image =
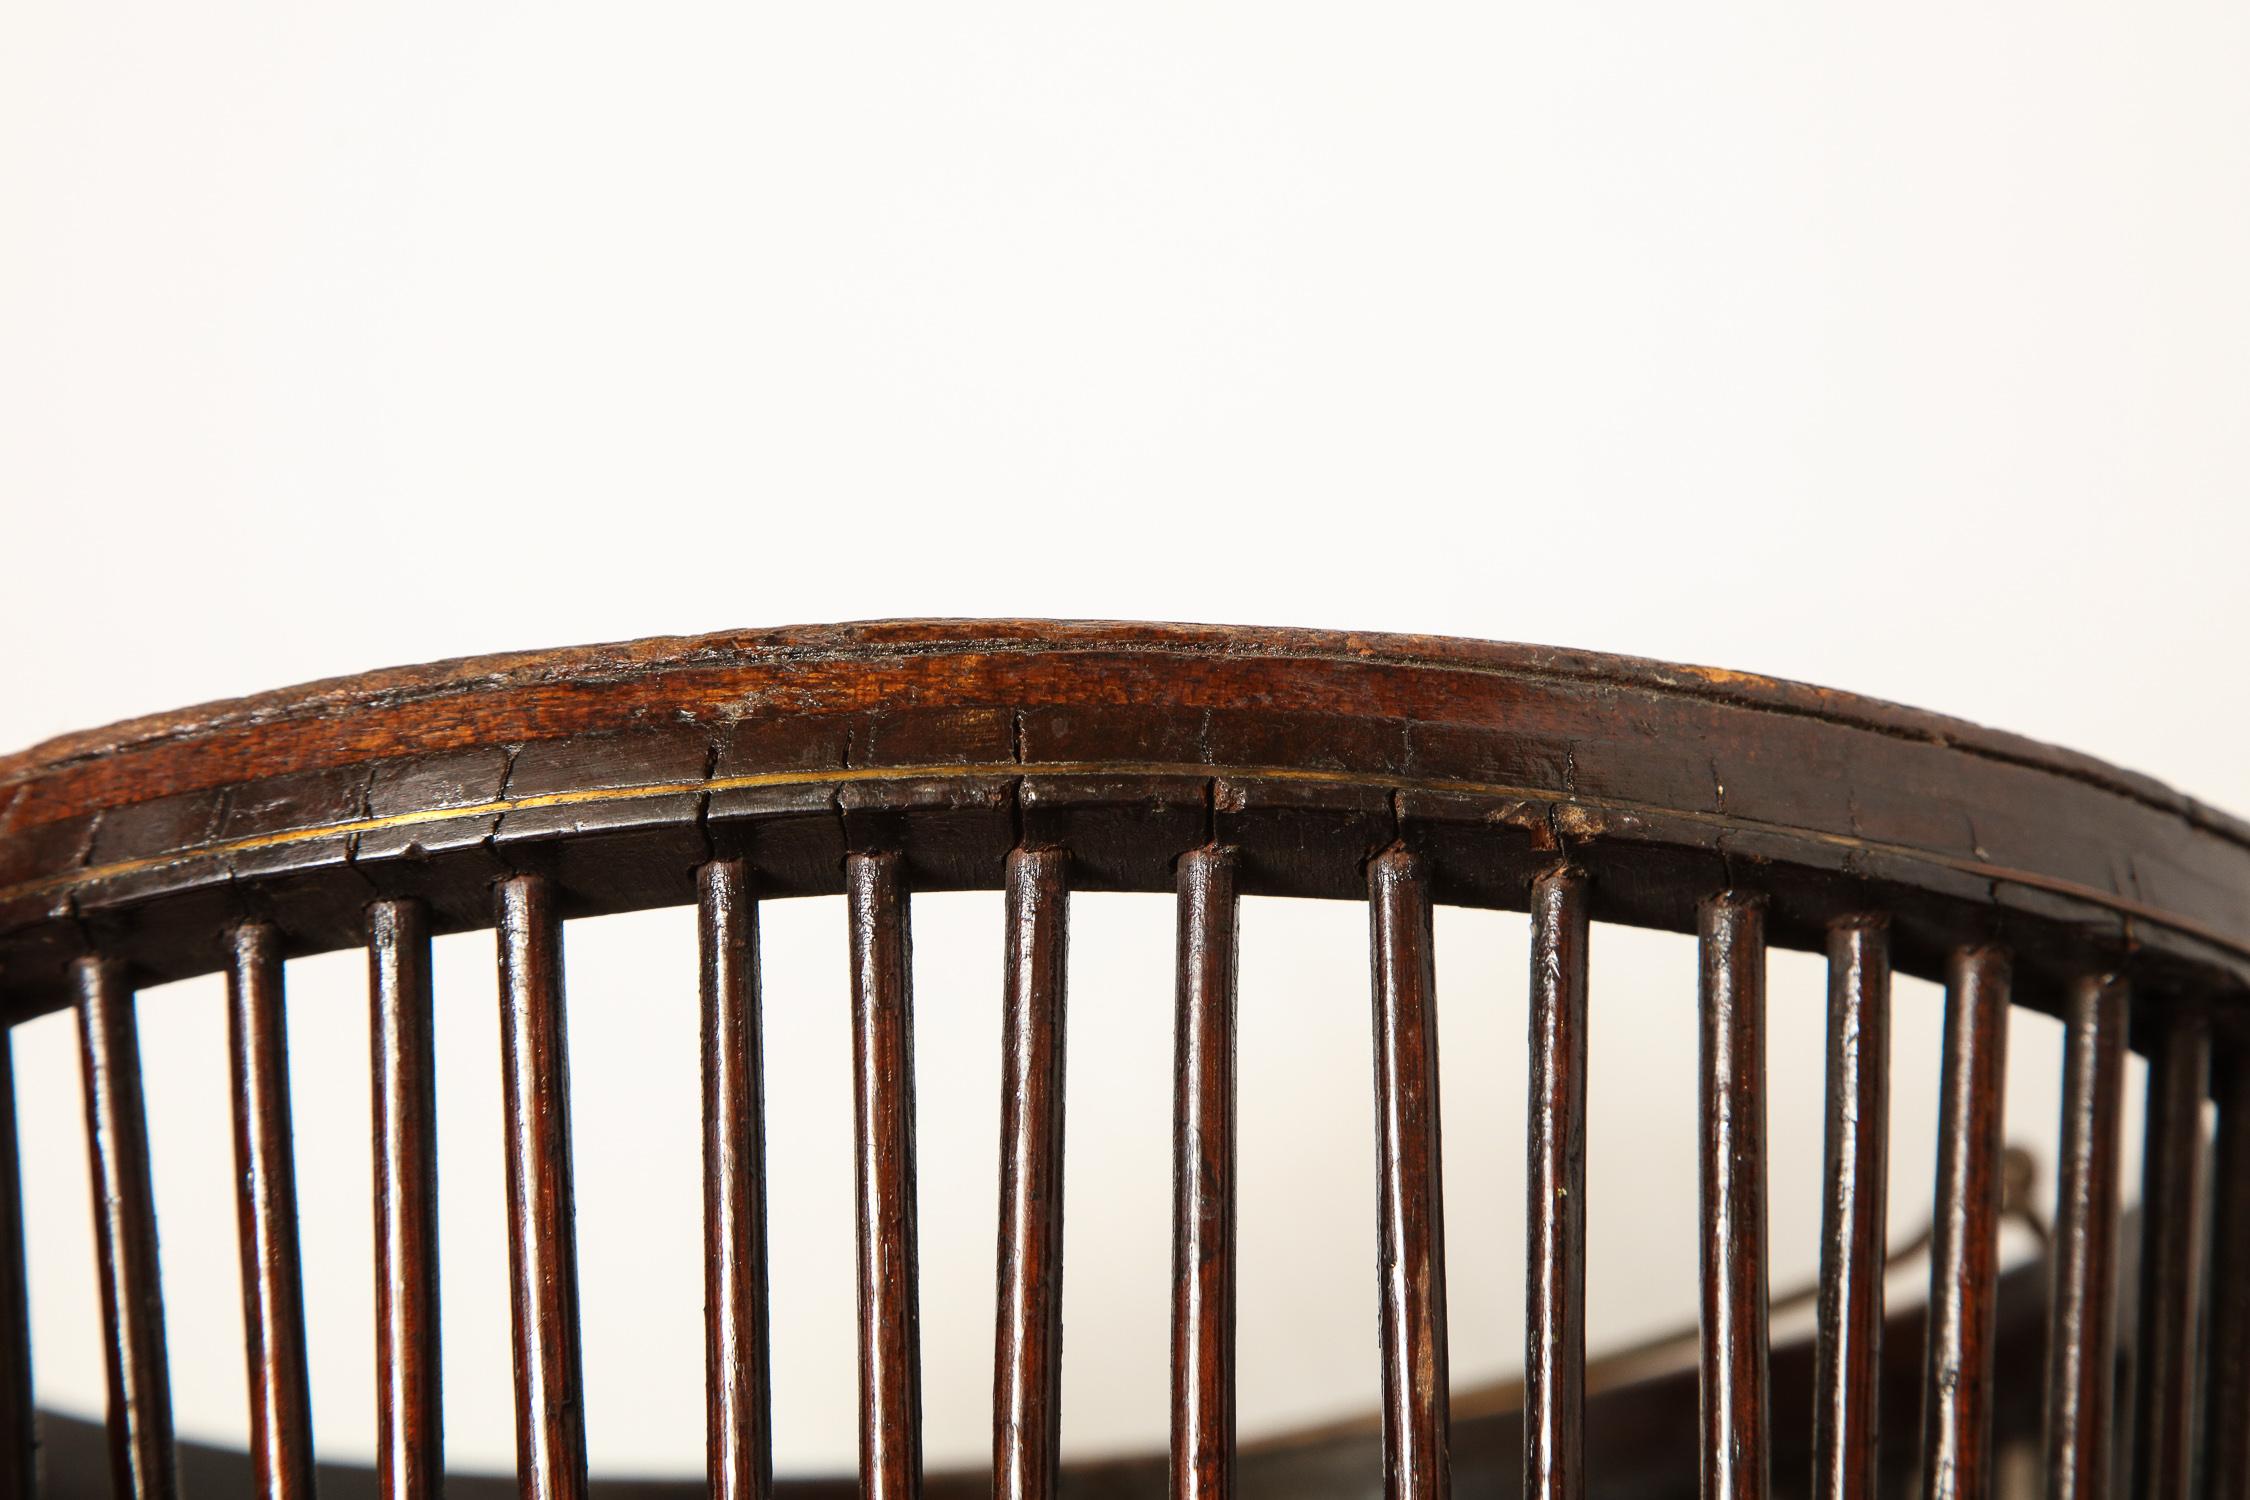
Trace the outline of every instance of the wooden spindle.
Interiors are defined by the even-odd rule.
[[[1819,1321],[1816,1339],[1814,1428],[1815,1492],[1822,1500],[1875,1500],[1886,1247],[1887,1141],[1889,1107],[1890,972],[1888,927],[1880,918],[1854,917],[1834,924],[1828,934],[1829,978],[1826,1141]]]
[[[1004,999],[1000,1206],[994,1409],[994,1494],[1004,1500],[1052,1500],[1058,1483],[1061,1354],[1067,858],[1060,849],[1016,849],[1007,864],[1007,942]]]
[[[910,935],[907,902],[899,856],[887,853],[852,853],[845,862],[852,964],[858,1210],[860,1457],[862,1500],[918,1500],[922,1468]]]
[[[2165,1017],[2149,1064],[2142,1192],[2140,1281],[2136,1341],[2133,1493],[2137,1500],[2186,1500],[2193,1480],[2198,1333],[2203,1255],[2205,1146],[2202,1110],[2209,1083],[2211,1045],[2208,1024],[2200,1014],[2186,1010]]]
[[[2045,1429],[2047,1493],[2052,1500],[2101,1500],[2109,1492],[2111,1473],[2109,1434],[2114,1421],[2111,1386],[2114,1356],[2123,1076],[2129,1013],[2128,989],[2117,975],[2082,978],[2072,987],[2067,1004],[2057,1203],[2053,1234]]]
[[[30,1500],[36,1490],[36,1441],[33,1381],[29,1335],[29,1306],[11,1032],[0,1026],[0,1500]]]
[[[560,921],[552,886],[544,875],[517,875],[498,886],[507,1195],[517,1409],[518,1486],[525,1500],[583,1500],[587,1487],[565,1010]]]
[[[178,1489],[154,1207],[133,998],[120,963],[84,957],[74,964],[105,1333],[111,1492],[115,1500],[172,1500]]]
[[[378,1407],[377,1480],[381,1500],[432,1500],[443,1491],[443,1473],[433,1000],[428,915],[418,900],[388,900],[371,905],[368,916],[376,1249],[377,1383]]]
[[[1983,946],[1957,950],[1949,960],[1945,1020],[1923,1415],[1923,1491],[1928,1500],[1982,1500],[1991,1493],[1994,1361],[1999,1218],[2002,1204],[2003,1107],[2011,964],[2005,949]]]
[[[228,976],[228,1018],[245,1342],[249,1388],[251,1454],[256,1492],[266,1500],[308,1500],[314,1490],[312,1441],[289,1093],[283,971],[278,932],[268,923],[248,921],[231,933]]]
[[[1172,1500],[1230,1500],[1235,1492],[1235,908],[1235,856],[1230,848],[1199,848],[1179,858],[1179,982],[1172,1043]]]
[[[1705,1500],[1764,1500],[1770,1483],[1770,1431],[1765,1114],[1765,948],[1763,907],[1756,898],[1726,892],[1704,901],[1699,910],[1700,963],[1701,1245],[1700,1393],[1701,1493]]]
[[[1209,846],[1183,855],[1177,869],[1177,966],[1174,1124],[1170,1482],[1171,1500],[1232,1500],[1235,1476],[1235,1172],[1235,1014],[1237,890],[1233,850]]]
[[[1396,846],[1377,856],[1369,866],[1379,1185],[1380,1318],[1383,1366],[1383,1428],[1386,1495],[1389,1500],[1441,1500],[1450,1492],[1449,1407],[1438,1063],[1431,906],[1427,874],[1420,856]]]
[[[699,874],[706,1346],[707,1478],[712,1500],[766,1500],[772,1489],[761,1030],[757,911],[744,861],[719,859],[703,866]]]
[[[2209,1361],[2200,1428],[2206,1437],[2207,1500],[2250,1500],[2250,1277],[2239,1269],[2250,1266],[2250,1055],[2238,1047],[2214,1063],[2214,1091],[2218,1106],[2212,1264],[2236,1269],[2213,1278]]]
[[[1560,867],[1538,877],[1531,892],[1532,935],[1530,984],[1523,1495],[1529,1500],[1580,1500],[1584,1494],[1585,1220],[1588,920],[1584,877],[1574,870]]]

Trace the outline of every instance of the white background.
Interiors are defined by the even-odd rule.
[[[1890,7],[1841,17],[1738,4],[1561,14],[1522,6],[769,7],[72,5],[23,0],[0,15],[0,742],[317,676],[439,656],[733,626],[910,614],[1109,615],[1432,631],[1610,649],[1809,678],[2054,738],[2250,810],[2242,681],[2250,526],[2250,15],[2237,5]],[[1356,913],[1255,904],[1244,914],[1245,1434],[1363,1405],[1376,1382],[1363,932]],[[701,1428],[690,923],[660,912],[571,933],[590,1439],[597,1468],[695,1468]],[[1161,898],[1115,898],[1075,911],[1065,1445],[1079,1453],[1163,1439],[1170,917]],[[779,1458],[786,1469],[850,1462],[852,1367],[842,921],[833,901],[767,910]],[[999,907],[991,896],[918,903],[925,1337],[932,1462],[976,1461],[988,1442]],[[1591,1293],[1597,1343],[1612,1347],[1692,1314],[1692,964],[1682,940],[1605,934],[1596,954]],[[1513,1369],[1520,1340],[1522,920],[1449,913],[1440,925],[1455,1376],[1464,1384]],[[295,965],[291,1015],[318,1428],[325,1455],[366,1455],[373,1429],[364,1008],[354,955]],[[200,981],[147,995],[142,1011],[181,1427],[238,1439],[244,1424],[218,988]],[[440,944],[447,1422],[457,1464],[511,1461],[490,938]],[[18,1035],[42,1397],[87,1412],[101,1395],[73,1039],[56,1017]],[[1776,1283],[1811,1273],[1818,1146],[1819,965],[1777,956],[1772,1039]],[[1896,1238],[1918,1225],[1932,1139],[1935,998],[1900,991]],[[2017,1025],[2009,1133],[2051,1151],[2057,1036],[2034,1018]]]

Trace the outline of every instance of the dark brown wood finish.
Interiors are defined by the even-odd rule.
[[[509,1180],[524,1492],[584,1493],[559,919],[694,900],[704,903],[713,1492],[762,1497],[768,1474],[754,893],[852,895],[866,1492],[920,1493],[907,891],[1020,882],[1033,849],[1081,890],[1177,888],[1181,904],[1172,1494],[1233,1494],[1233,915],[1236,893],[1369,897],[1375,936],[1378,1119],[1383,1132],[1384,1460],[1392,1493],[1441,1494],[1456,1456],[1447,1418],[1430,903],[1535,908],[1526,1427],[1511,1429],[1510,1476],[1541,1495],[1603,1494],[1605,1445],[1580,1460],[1582,1297],[1584,924],[1588,918],[1705,933],[1705,1152],[1704,1493],[1792,1492],[1809,1467],[1821,1494],[1867,1496],[1878,1444],[1896,1489],[1910,1425],[1873,1426],[1880,1326],[1882,976],[1888,966],[1952,984],[1929,1339],[1924,1482],[1929,1496],[1986,1492],[1993,1430],[2042,1402],[2037,1380],[1992,1378],[2001,1073],[2010,1000],[2076,1017],[2053,1328],[2053,1484],[2098,1492],[2105,1270],[2102,1072],[2119,1045],[2079,981],[2131,965],[2142,1041],[2160,1054],[2140,1335],[2143,1489],[2182,1494],[2199,1463],[2217,1492],[2241,1495],[2250,1397],[2226,1330],[2250,1326],[2250,1297],[2216,1278],[2209,1330],[2196,1327],[2202,1136],[2177,1066],[2183,1030],[2237,1040],[2250,959],[2250,826],[2104,764],[1946,719],[1744,675],[1461,641],[1195,627],[934,621],[753,633],[438,664],[137,721],[0,760],[0,1022],[108,990],[82,1013],[97,1183],[140,1178],[100,1197],[121,1491],[171,1489],[153,1231],[135,1073],[127,1125],[105,1068],[131,1059],[131,988],[228,966],[226,935],[248,919],[257,952],[237,960],[252,1331],[288,1327],[272,1178],[281,1068],[278,956],[367,942],[373,964],[384,1494],[435,1495],[440,1481],[427,934],[499,924],[507,990]],[[1010,1495],[1055,1489],[1061,1005],[1060,951],[1011,975],[994,1475]],[[1832,946],[1831,1109],[1822,1342],[1796,1387],[1773,1388],[1763,1333],[1762,948]],[[2218,1255],[2250,1239],[2241,1108],[2223,1104]],[[250,1351],[265,1456],[289,1423],[286,1370]],[[1309,1495],[1340,1477],[1259,1454],[1254,1484]],[[1704,898],[1745,881],[1758,898]]]
[[[1523,1495],[1529,1500],[1580,1500],[1585,1493],[1584,1408],[1588,920],[1584,877],[1573,868],[1560,867],[1544,873],[1533,883],[1529,1055]]]
[[[2146,1107],[2135,1387],[2133,1494],[2140,1500],[2185,1500],[2194,1478],[2194,1428],[2202,1270],[2206,1152],[2202,1112],[2209,1085],[2211,1038],[2204,1016],[2188,1010],[2168,1017],[2151,1054]]]
[[[763,1061],[757,911],[746,862],[720,859],[703,865],[699,875],[699,930],[702,1010],[701,1057],[704,1182],[707,1476],[712,1500],[764,1500],[772,1492],[771,1421],[763,1108]]]
[[[433,1006],[428,913],[419,901],[374,902],[367,913],[371,1016],[378,1397],[377,1477],[382,1500],[435,1500],[444,1488]]]
[[[178,1489],[155,1216],[133,997],[119,963],[87,957],[74,964],[107,1355],[109,1465],[114,1500],[172,1500]]]
[[[1691,1351],[1685,1368],[1675,1364],[1605,1389],[1602,1358],[1589,1364],[1589,1430],[1602,1435],[1589,1451],[1589,1493],[1645,1500],[1694,1500],[1696,1475],[1681,1457],[1694,1453],[1697,1423],[1696,1372]],[[1241,1456],[1240,1492],[1257,1500],[1368,1500],[1380,1481],[1380,1422],[1370,1413],[1364,1421],[1291,1430],[1244,1446]],[[1520,1412],[1456,1413],[1451,1448],[1456,1485],[1462,1494],[1511,1498],[1521,1462]],[[1805,1340],[1774,1349],[1775,1473],[1799,1481],[1811,1470],[1813,1346]],[[1167,1461],[1161,1453],[1079,1461],[1066,1470],[1064,1485],[1081,1500],[1158,1500],[1167,1493]],[[2046,1320],[2044,1277],[2038,1266],[2023,1266],[2003,1276],[2000,1327],[2002,1363],[2040,1365]],[[50,1500],[104,1500],[101,1427],[48,1413],[44,1447],[50,1473],[94,1474],[94,1483],[50,1485]],[[1886,1402],[1912,1406],[1922,1375],[1922,1309],[1917,1305],[1891,1317],[1884,1342]],[[247,1454],[188,1442],[182,1445],[183,1487],[195,1496],[243,1495],[251,1486]],[[594,1480],[594,1500],[705,1500],[705,1480],[700,1476],[663,1478],[623,1476]],[[859,1494],[857,1475],[777,1477],[778,1500],[851,1500]],[[925,1492],[934,1500],[989,1500],[992,1476],[981,1466],[929,1475]],[[2000,1408],[2010,1437],[2035,1441],[2041,1400],[2036,1381],[2013,1386]],[[319,1470],[323,1500],[376,1500],[371,1470],[325,1462]],[[514,1476],[461,1473],[448,1480],[452,1500],[513,1500]],[[1886,1472],[1909,1478],[1915,1466],[1913,1423],[1901,1422],[1884,1438]]]
[[[2218,1105],[2209,1354],[2200,1427],[2206,1443],[2206,1493],[2210,1500],[2250,1500],[2250,1278],[2240,1268],[2250,1267],[2250,1057],[2238,1045],[2214,1060],[2214,1093]]]
[[[1923,1494],[1931,1500],[1981,1500],[1992,1492],[1995,1312],[2002,1185],[2002,1124],[2012,957],[2001,947],[1963,948],[1951,961],[1945,1014],[1935,1208],[1931,1256],[1931,1324],[1923,1407]]]
[[[1382,1352],[1385,1490],[1388,1500],[1441,1500],[1450,1493],[1447,1341],[1437,1031],[1431,899],[1426,868],[1418,855],[1394,846],[1369,864],[1379,1188],[1379,1273]]]
[[[839,848],[803,825],[851,821],[835,790],[959,784],[1033,793],[1050,837],[1202,823],[1211,777],[1228,778],[1250,888],[1339,895],[1338,873],[1365,857],[1368,811],[1410,835],[1449,900],[1512,905],[1563,837],[1593,878],[1594,917],[1691,931],[1696,899],[1726,880],[1726,852],[1760,864],[1778,941],[1817,944],[1826,922],[1877,902],[1891,910],[1899,968],[1932,977],[1999,904],[2036,973],[2059,983],[2133,932],[2141,980],[2193,991],[2250,977],[2250,828],[2114,767],[1953,721],[1759,677],[1562,652],[1425,638],[1137,625],[925,621],[748,633],[449,663],[324,684],[78,735],[0,762],[0,969],[18,1016],[62,1002],[73,907],[154,979],[208,970],[211,929],[187,918],[231,892],[276,894],[272,915],[293,953],[360,940],[350,871],[389,894],[427,894],[453,921],[478,922],[474,898],[496,874],[493,846],[557,852],[574,909],[691,900],[699,796],[777,890],[841,889]],[[1075,884],[1162,888],[1169,858],[1093,858]],[[1004,803],[974,861],[936,861],[927,875],[988,885],[1011,837]],[[898,801],[911,865],[922,824],[967,828],[957,809]],[[632,862],[581,857],[602,839]]]
[[[2129,1012],[2129,991],[2121,976],[2110,974],[2083,979],[2068,1001],[2056,1214],[2053,1227],[2051,1320],[2049,1329],[2045,1445],[2047,1493],[2052,1500],[2102,1500],[2111,1485],[2110,1433],[2115,1420],[2112,1402],[2123,1079]]]
[[[846,872],[851,948],[857,1160],[861,1483],[864,1500],[918,1500],[922,1482],[921,1408],[917,1254],[911,947],[907,899],[899,855],[880,852],[849,855]]]
[[[1235,1378],[1236,1245],[1235,1014],[1237,888],[1235,855],[1229,848],[1212,845],[1181,856],[1177,874],[1177,985],[1174,1060],[1172,1320],[1169,1493],[1173,1500],[1233,1500],[1236,1473]]]
[[[1880,919],[1862,917],[1839,922],[1829,930],[1829,979],[1826,1154],[1816,1368],[1814,1493],[1822,1500],[1877,1500],[1879,1385],[1887,1246],[1890,996],[1888,929]]]
[[[518,875],[497,887],[508,1215],[517,1413],[518,1482],[525,1500],[583,1500],[587,1485],[577,1273],[561,923],[552,886],[544,875]]]
[[[1702,1297],[1701,1314],[1702,1497],[1706,1500],[1764,1500],[1770,1485],[1770,1432],[1765,1119],[1765,910],[1757,897],[1728,891],[1704,902],[1700,932]]]
[[[30,1500],[36,1490],[36,1439],[33,1376],[29,1335],[29,1309],[12,1038],[5,1029],[0,1029],[0,1500]]]
[[[313,1456],[289,1093],[283,971],[277,931],[267,922],[248,922],[231,933],[228,979],[228,1013],[244,1324],[250,1400],[250,1435],[257,1494],[267,1500],[309,1500],[313,1493]]]
[[[1006,965],[1002,1046],[1001,1159],[994,1409],[994,1494],[1004,1500],[1049,1500],[1057,1493],[1060,1459],[1065,1038],[1065,976],[1067,945],[1067,856],[1059,849],[1018,849],[1010,855],[1006,872]]]

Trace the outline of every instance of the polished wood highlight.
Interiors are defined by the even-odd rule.
[[[121,963],[83,957],[74,966],[106,1348],[110,1479],[114,1500],[171,1500],[178,1492],[162,1294],[134,1003]]]
[[[1980,1500],[1992,1493],[1994,1356],[1999,1221],[2002,1198],[2002,1129],[2011,971],[2011,954],[1995,945],[1959,949],[1950,960],[1940,1078],[1940,1117],[1930,1279],[1931,1326],[1923,1398],[1923,1494],[1930,1500]]]
[[[1584,875],[1565,865],[1542,873],[1532,884],[1527,1165],[1523,1495],[1526,1500],[1581,1500],[1586,1490],[1584,1440],[1588,913]]]
[[[1182,854],[1177,867],[1177,969],[1174,1065],[1171,1393],[1168,1479],[1170,1500],[1233,1500],[1236,1475],[1235,1333],[1236,1329],[1236,988],[1237,862],[1233,850],[1214,845]]]
[[[1713,896],[1702,905],[1699,939],[1700,975],[1701,1356],[1702,1494],[1705,1500],[1765,1500],[1770,1485],[1770,1432],[1765,1113],[1765,911],[1757,897],[1729,891]]]
[[[761,997],[757,911],[748,865],[742,860],[716,860],[703,865],[698,875],[705,1274],[706,1470],[711,1500],[765,1500],[772,1490],[771,1375],[769,1345]]]
[[[1816,1338],[1814,1494],[1821,1500],[1877,1500],[1879,1400],[1887,1235],[1890,1038],[1890,962],[1888,926],[1879,918],[1858,917],[1832,924],[1828,936],[1827,1106],[1819,1322]]]
[[[2206,1150],[2202,1113],[2209,1086],[2212,1035],[2205,1017],[2191,1010],[2167,1015],[2151,1053],[2147,1087],[2135,1389],[2133,1491],[2138,1500],[2186,1500],[2194,1480],[2194,1428],[2204,1239]]]
[[[863,1500],[916,1500],[922,1489],[922,1463],[911,951],[907,895],[897,853],[853,853],[846,861],[853,1023],[859,1293],[860,1463]]]
[[[404,899],[374,902],[367,911],[373,1120],[378,1409],[377,1476],[380,1500],[434,1500],[444,1489],[433,996],[428,912],[420,901]]]
[[[24,1220],[12,1035],[0,1027],[0,1500],[30,1500],[36,1490],[36,1436],[24,1235]]]
[[[264,1500],[309,1500],[313,1493],[313,1457],[288,1072],[283,971],[277,931],[268,923],[248,921],[231,933],[228,978],[228,1022],[245,1336],[250,1402],[250,1432],[256,1492]]]
[[[1378,855],[1369,866],[1379,1190],[1379,1268],[1386,1500],[1441,1500],[1450,1493],[1449,1402],[1437,1030],[1431,900],[1425,863],[1408,849],[1394,847]]]
[[[993,1460],[994,1494],[1002,1500],[1051,1500],[1057,1491],[1060,1460],[1064,1117],[1068,858],[1059,848],[1018,849],[1010,854],[1005,872],[1006,935],[1002,1048],[1001,1153]]]
[[[587,1481],[579,1311],[561,926],[552,884],[544,875],[516,875],[497,887],[508,1220],[517,1414],[518,1481],[525,1500],[585,1500]]]
[[[2083,978],[2068,999],[2056,1212],[2053,1227],[2053,1289],[2048,1340],[2045,1470],[2049,1500],[2103,1500],[2111,1485],[2110,1434],[2115,1421],[2112,1399],[2124,1061],[2130,1015],[2128,986],[2119,974]]]

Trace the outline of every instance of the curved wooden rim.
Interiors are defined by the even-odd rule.
[[[1006,849],[1026,837],[1072,848],[1084,888],[1164,888],[1175,855],[1211,837],[1243,844],[1248,892],[1357,895],[1361,862],[1394,839],[1426,848],[1445,901],[1520,907],[1531,873],[1564,857],[1590,867],[1601,918],[1686,929],[1699,896],[1738,883],[1773,897],[1776,941],[1816,946],[1822,925],[1857,910],[1889,912],[1900,925],[1900,967],[1930,973],[1950,945],[2000,938],[2024,950],[2034,1004],[2044,963],[2056,975],[2135,960],[2145,989],[2203,997],[2250,982],[2250,827],[2146,779],[2070,752],[1910,709],[1764,677],[1573,652],[1427,637],[1088,622],[897,621],[716,635],[477,658],[322,682],[67,736],[0,761],[0,983],[16,995],[50,990],[68,955],[97,945],[157,979],[211,968],[215,924],[250,911],[278,923],[294,952],[357,942],[358,910],[377,895],[438,895],[440,922],[483,925],[488,884],[511,868],[559,869],[576,912],[688,900],[687,871],[720,846],[751,860],[769,894],[833,890],[846,847],[900,847],[918,886],[993,885]]]
[[[1335,660],[1501,673],[1643,689],[1825,720],[1937,745],[2069,777],[2145,802],[2250,847],[2250,820],[2207,805],[2156,779],[2064,747],[1902,704],[1787,679],[1647,658],[1448,636],[1171,622],[945,618],[906,618],[719,632],[457,658],[328,678],[133,718],[58,736],[0,758],[0,805],[11,790],[90,761],[234,729],[388,709],[452,697],[518,692],[551,683],[616,681],[676,670],[887,658],[973,649],[980,652],[1129,651],[1163,655]]]

